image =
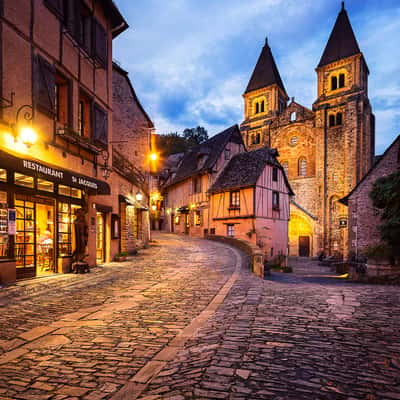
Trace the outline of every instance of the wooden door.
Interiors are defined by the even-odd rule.
[[[96,215],[96,262],[99,263],[103,263],[105,260],[105,217],[104,213],[100,212],[97,212]]]
[[[304,257],[309,257],[310,255],[310,240],[309,236],[299,236],[299,256]]]

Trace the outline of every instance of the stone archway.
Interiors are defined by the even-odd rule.
[[[301,214],[297,212],[292,212],[290,216],[289,227],[289,256],[313,256],[313,224],[309,217]]]

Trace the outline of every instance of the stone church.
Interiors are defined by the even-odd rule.
[[[327,255],[348,255],[347,209],[337,201],[348,194],[372,166],[374,158],[375,136],[375,123],[368,95],[368,81],[369,69],[358,44],[343,3],[316,70],[318,86],[316,99],[311,110],[289,98],[267,41],[263,48],[244,94],[244,120],[240,127],[244,142],[249,150],[267,145],[278,149],[280,162],[284,168],[295,195],[291,205],[289,228],[289,255],[316,256],[321,250]]]

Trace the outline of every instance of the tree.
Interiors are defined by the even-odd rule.
[[[184,152],[202,143],[208,139],[208,133],[204,127],[199,126],[195,128],[186,128],[181,135],[177,132],[173,132],[166,134],[160,135],[156,135],[156,148],[162,153],[164,157],[168,157],[169,155]]]
[[[400,259],[400,169],[390,175],[377,179],[370,193],[370,197],[373,203],[373,206],[381,210],[381,219],[382,223],[378,227],[382,239],[389,247],[392,254],[396,259]]]
[[[202,143],[207,140],[208,140],[208,134],[205,128],[200,126],[199,126],[195,128],[186,128],[183,132],[183,136],[187,142],[188,148],[191,148]]]

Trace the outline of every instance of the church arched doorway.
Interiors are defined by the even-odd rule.
[[[295,214],[291,214],[289,224],[289,255],[294,256],[300,256],[307,257],[312,256],[313,240],[313,229],[312,224],[307,217],[296,213]]]

